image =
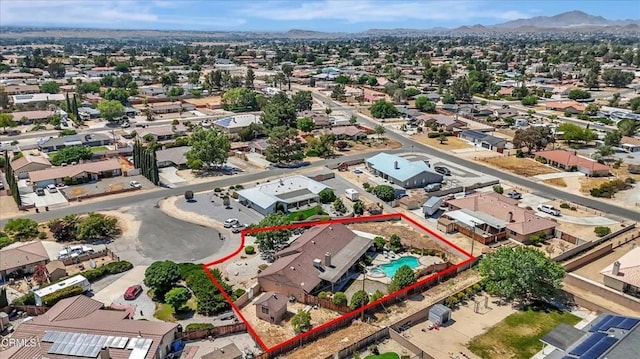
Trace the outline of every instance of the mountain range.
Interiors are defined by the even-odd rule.
[[[245,38],[280,38],[299,39],[358,38],[388,36],[409,36],[480,34],[538,33],[560,32],[569,33],[599,32],[618,33],[640,33],[640,20],[636,19],[620,20],[609,20],[601,16],[591,15],[577,10],[550,16],[539,16],[530,18],[514,20],[494,25],[487,26],[478,24],[450,29],[441,27],[426,29],[371,29],[357,33],[335,32],[324,32],[298,29],[294,29],[284,32],[201,31],[127,30],[89,29],[84,29],[79,33],[79,29],[43,27],[0,27],[0,38],[53,37],[83,37],[87,38],[110,37],[116,38],[131,37],[186,37]]]

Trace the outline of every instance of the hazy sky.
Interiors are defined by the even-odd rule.
[[[516,19],[545,15],[552,15],[571,10],[580,10],[593,15],[599,15],[609,19],[640,19],[640,0],[615,1],[601,0],[549,1],[545,0],[533,1],[508,0],[498,1],[472,0],[462,1],[402,0],[301,0],[297,1],[245,0],[224,1],[220,0],[201,1],[177,0],[44,0],[0,0],[0,25],[60,26],[121,29],[165,29],[243,31],[285,31],[291,29],[356,32],[373,28],[410,28],[453,27],[478,24],[489,25]]]

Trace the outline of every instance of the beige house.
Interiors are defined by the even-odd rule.
[[[286,295],[274,292],[267,292],[261,296],[255,304],[256,306],[256,316],[261,319],[269,322],[273,324],[277,324],[281,322],[287,311],[287,301],[288,299]]]
[[[46,268],[48,276],[49,282],[55,282],[59,280],[68,276],[66,269],[66,267],[62,261],[54,260],[46,264]]]
[[[17,271],[21,271],[24,273],[33,273],[36,269],[38,265],[44,265],[49,262],[49,257],[46,250],[40,241],[37,241],[29,243],[15,246],[6,247],[0,250],[0,279],[6,280],[7,275]]]
[[[28,178],[30,172],[44,170],[48,169],[52,167],[52,165],[49,160],[41,156],[37,156],[26,154],[21,157],[12,161],[11,166],[13,170],[15,175],[20,179]]]
[[[640,298],[640,247],[636,247],[605,268],[600,272],[603,276],[603,281],[606,286],[615,290],[621,292]]]

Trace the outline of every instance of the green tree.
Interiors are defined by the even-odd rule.
[[[102,101],[98,103],[97,108],[100,112],[100,116],[104,118],[105,120],[110,121],[118,120],[124,115],[125,109],[124,105],[120,102],[116,100],[108,100],[106,101]]]
[[[442,100],[443,104],[455,104],[456,102],[456,100],[454,96],[449,92],[448,92],[443,96]]]
[[[208,169],[212,167],[216,168],[222,165],[226,162],[230,148],[230,142],[226,134],[214,128],[208,129],[196,128],[190,138],[191,149],[186,154],[186,158],[190,168],[193,168],[194,161],[201,163],[203,167]]]
[[[382,252],[386,244],[386,240],[382,237],[380,236],[376,236],[374,239],[374,246],[378,252]]]
[[[299,112],[313,109],[312,108],[313,102],[311,91],[299,91],[291,97],[294,104],[295,109]]]
[[[568,92],[567,97],[574,100],[579,99],[588,99],[591,97],[591,93],[588,91],[580,89],[573,89]]]
[[[342,199],[338,198],[333,202],[332,206],[337,213],[343,214],[347,211],[346,207],[343,202]]]
[[[20,240],[34,238],[39,234],[37,222],[27,218],[15,218],[13,219],[9,219],[5,225],[3,231],[16,240]]]
[[[531,126],[531,127],[516,130],[515,135],[512,141],[515,148],[520,149],[525,147],[528,149],[528,153],[545,149],[548,145],[554,141],[554,136],[550,128],[545,126]]]
[[[586,128],[570,123],[564,123],[557,127],[557,132],[562,132],[562,138],[569,143],[573,141],[582,141],[586,143],[593,140],[597,139],[597,134],[593,130]]]
[[[537,104],[538,100],[536,96],[525,96],[527,97],[523,97],[521,101],[522,105],[527,106],[533,106]]]
[[[374,134],[380,137],[383,136],[386,131],[384,127],[385,126],[379,125],[374,129]]]
[[[313,119],[312,119],[308,117],[302,117],[297,120],[297,127],[300,131],[305,132],[309,132],[313,130],[315,126]]]
[[[415,283],[417,280],[415,273],[408,265],[403,265],[397,270],[392,279],[391,283],[389,287],[389,293],[392,293],[411,285]]]
[[[397,109],[393,103],[383,100],[377,100],[374,104],[370,109],[371,114],[374,118],[383,119],[397,117],[399,113]]]
[[[297,112],[293,101],[289,99],[285,93],[279,93],[271,98],[263,108],[263,112],[261,116],[261,120],[264,126],[268,129],[272,129],[279,126],[295,127],[297,116]]]
[[[373,303],[380,299],[380,298],[384,297],[384,293],[378,289],[373,294],[370,299],[370,302]]]
[[[347,306],[348,302],[346,295],[342,292],[337,292],[333,295],[332,302],[336,305],[343,306]]]
[[[84,160],[91,159],[93,155],[89,147],[83,146],[73,146],[69,147],[65,147],[59,150],[51,156],[51,163],[58,166],[64,163],[70,164],[74,162],[79,162],[80,160]]]
[[[326,188],[319,192],[319,199],[321,203],[326,204],[334,202],[336,199],[336,195],[335,195],[333,190],[328,188]]]
[[[336,84],[333,88],[332,92],[330,96],[333,99],[340,101],[344,100],[346,96],[346,92],[345,87],[343,84]]]
[[[503,246],[485,256],[478,265],[478,269],[483,280],[487,291],[491,294],[500,296],[508,300],[516,299],[525,302],[553,297],[559,290],[565,273],[563,267],[536,249],[524,246],[518,246],[514,248]]]
[[[625,87],[631,83],[634,79],[634,75],[632,72],[628,72],[617,69],[605,69],[602,73],[602,79],[605,83],[614,87],[620,88]]]
[[[375,187],[374,188],[372,192],[375,195],[381,200],[385,202],[389,202],[395,199],[395,193],[394,188],[388,185],[379,185]]]
[[[223,94],[222,101],[224,108],[229,111],[238,112],[253,111],[258,109],[256,94],[255,92],[249,89],[241,87],[232,88],[227,91]]]
[[[293,316],[291,320],[291,324],[293,327],[295,333],[298,334],[311,328],[311,316],[309,312],[301,309]]]
[[[451,86],[451,93],[456,100],[457,101],[465,102],[470,102],[472,97],[471,87],[470,87],[468,77],[466,76],[455,78]]]
[[[63,63],[57,62],[52,62],[48,64],[47,70],[52,78],[63,78],[66,72],[65,66]]]
[[[598,89],[599,87],[598,76],[598,72],[593,70],[591,70],[585,77],[583,81],[584,85],[587,89]]]
[[[283,126],[279,126],[272,129],[269,134],[269,138],[267,141],[269,145],[264,153],[267,160],[276,163],[290,163],[294,161],[298,161],[304,159],[304,148],[299,137],[297,135],[297,130]]]
[[[629,101],[629,108],[636,113],[639,113],[640,111],[640,96],[634,98]]]
[[[364,306],[368,304],[370,299],[369,296],[367,292],[363,290],[359,290],[352,295],[349,306],[351,310],[355,310],[356,309]]]
[[[364,204],[362,201],[358,200],[355,203],[354,201],[353,207],[354,213],[357,215],[363,215],[364,213]]]
[[[245,80],[245,87],[249,89],[254,89],[255,74],[252,68],[248,68],[246,73]]]
[[[283,64],[281,67],[282,72],[286,77],[287,82],[288,86],[288,90],[291,90],[291,78],[293,71],[294,68],[293,65],[289,64]]]
[[[145,285],[154,289],[154,296],[157,298],[164,298],[166,293],[169,291],[180,278],[179,266],[175,263],[166,259],[165,261],[157,261],[151,264],[145,271],[145,276],[144,281]]]
[[[617,126],[622,136],[626,136],[631,137],[635,136],[636,134],[640,132],[640,122],[639,120],[627,119],[623,119],[617,123]]]
[[[291,231],[287,229],[282,230],[269,230],[255,233],[256,239],[256,243],[258,244],[258,248],[262,251],[276,251],[282,248],[286,243],[291,235]],[[272,227],[286,225],[290,223],[286,215],[279,213],[271,213],[262,219],[255,227],[256,228]]]
[[[173,308],[175,312],[178,312],[186,303],[190,298],[191,294],[188,289],[181,287],[175,287],[168,291],[164,296],[164,302],[169,305]]]
[[[0,127],[4,128],[3,129],[3,132],[6,132],[6,128],[8,127],[12,128],[17,126],[17,123],[13,120],[13,116],[11,114],[7,113],[0,113]]]
[[[59,92],[60,85],[55,81],[46,81],[48,82],[43,82],[40,87],[42,93],[43,92],[44,93],[55,94]]]
[[[446,135],[444,134],[440,134],[438,138],[438,139],[441,145],[442,143],[443,145],[443,143],[448,141],[448,139]]]
[[[171,87],[167,93],[167,96],[170,97],[178,97],[183,95],[184,93],[184,89],[181,87]]]
[[[611,130],[613,131],[608,131],[605,135],[603,139],[604,144],[608,146],[619,146],[622,138],[622,134],[621,131],[617,130]]]
[[[436,105],[425,96],[421,96],[416,98],[415,103],[416,108],[422,112],[435,113],[436,107]]]
[[[120,232],[116,217],[107,216],[103,214],[90,212],[88,215],[79,219],[76,226],[76,238],[81,241],[95,239],[101,239],[107,237],[112,237]]]
[[[389,246],[392,251],[396,252],[400,250],[401,250],[402,246],[401,240],[399,236],[395,233],[391,235],[389,239]]]

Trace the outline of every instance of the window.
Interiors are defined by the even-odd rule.
[[[269,308],[264,306],[261,307],[261,312],[264,314],[269,314]]]

